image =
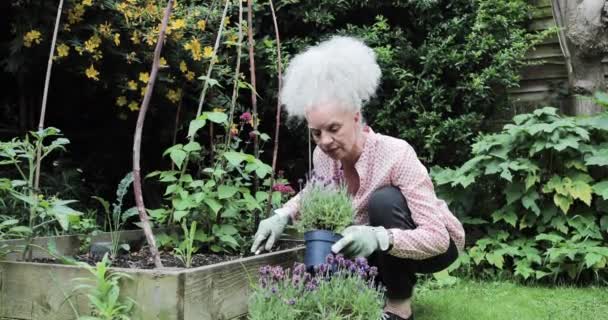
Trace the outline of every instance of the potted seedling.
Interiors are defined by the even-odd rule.
[[[301,197],[300,216],[296,226],[300,232],[303,232],[306,246],[304,264],[310,269],[317,265],[324,263],[326,256],[331,253],[331,246],[342,237],[339,233],[348,226],[352,224],[354,213],[354,208],[352,200],[347,191],[346,185],[340,182],[317,176],[313,176],[304,190]]]

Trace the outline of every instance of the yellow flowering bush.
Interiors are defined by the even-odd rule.
[[[65,0],[54,60],[62,70],[68,70],[101,90],[109,90],[119,114],[138,110],[150,76],[154,48],[157,43],[166,0]],[[182,0],[175,3],[167,30],[160,65],[158,80],[154,89],[154,94],[164,98],[152,99],[153,108],[179,104],[182,99],[187,99],[189,110],[195,110],[203,83],[198,78],[204,75],[214,55],[216,66],[212,77],[219,85],[210,90],[231,87],[236,54],[233,44],[237,38],[238,26],[228,17],[224,22],[221,46],[214,53],[214,47],[223,7],[195,0]],[[41,57],[47,49],[37,45],[44,39],[51,39],[52,29],[45,25],[22,31],[23,48],[39,50]],[[230,102],[225,93],[209,95],[211,105],[226,105]],[[228,10],[234,21],[239,8],[234,5]],[[243,50],[243,60],[247,51]]]

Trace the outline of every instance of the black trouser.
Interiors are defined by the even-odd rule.
[[[446,268],[458,258],[458,251],[452,239],[446,252],[433,257],[422,260],[416,260],[396,257],[384,252],[376,252],[369,257],[369,264],[377,266],[379,273],[379,279],[387,289],[386,296],[390,298],[401,299],[410,298],[417,280],[416,273],[435,273]],[[417,227],[413,220],[405,198],[397,187],[388,186],[376,190],[371,196],[368,207],[369,222],[371,226],[382,226],[386,228],[413,229]]]

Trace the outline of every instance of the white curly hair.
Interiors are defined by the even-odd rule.
[[[335,36],[295,56],[291,61],[286,71],[280,98],[290,116],[302,117],[312,108],[329,103],[351,111],[360,111],[363,106],[376,92],[381,76],[381,71],[376,59],[376,53],[362,41],[353,37]]]

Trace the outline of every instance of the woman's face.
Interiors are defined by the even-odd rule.
[[[312,109],[306,113],[306,117],[311,134],[315,142],[321,149],[325,153],[334,160],[342,160],[346,158],[357,157],[352,153],[356,153],[356,145],[360,129],[360,125],[361,117],[359,112],[347,111],[334,105],[329,104],[327,105],[321,105]]]

